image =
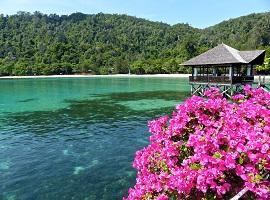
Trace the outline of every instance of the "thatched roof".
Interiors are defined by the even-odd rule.
[[[257,65],[263,64],[265,52],[264,50],[246,51],[239,51],[229,46],[224,44],[221,44],[209,50],[202,54],[191,59],[187,61],[180,65],[190,66],[194,66],[213,65],[221,65],[240,64],[259,64]]]

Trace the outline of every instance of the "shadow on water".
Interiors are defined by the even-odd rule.
[[[0,174],[0,199],[46,199],[66,199],[99,200],[120,199],[127,194],[128,188],[134,186],[136,173],[131,165],[135,152],[147,145],[149,136],[147,125],[147,121],[162,115],[171,113],[177,102],[179,103],[188,96],[188,92],[153,91],[147,92],[112,93],[105,95],[97,95],[93,99],[78,101],[67,100],[69,107],[53,111],[43,111],[15,113],[8,114],[2,119],[5,131],[1,135]],[[141,109],[133,109],[135,104],[142,101],[151,102]]]
[[[17,101],[19,103],[23,103],[35,101],[38,99],[36,98],[28,98],[30,99],[26,99]]]
[[[190,93],[185,91],[144,91],[140,92],[130,92],[114,93],[103,95],[97,95],[100,97],[107,97],[115,101],[124,101],[135,100],[154,99],[163,99],[168,101],[173,100],[179,101],[179,102],[186,98],[187,98]]]
[[[22,127],[17,125],[21,125],[26,126],[33,129],[34,133],[36,129],[39,134],[60,130],[64,128],[80,128],[88,124],[101,123],[105,123],[109,124],[118,121],[128,121],[140,118],[146,121],[150,119],[153,119],[164,114],[171,114],[172,111],[177,103],[179,103],[188,96],[187,92],[154,91],[149,92],[141,92],[119,93],[113,93],[105,95],[96,95],[96,99],[78,101],[74,100],[65,100],[69,105],[69,107],[52,111],[44,111],[26,112],[6,115],[4,121],[11,126],[15,125],[20,128]],[[144,109],[140,110],[133,109],[133,103],[140,101],[145,101],[147,100],[152,100],[149,107],[144,107]],[[156,104],[158,98],[167,101],[173,101],[168,105],[161,105]],[[130,102],[132,103],[129,105],[121,104],[121,102]]]

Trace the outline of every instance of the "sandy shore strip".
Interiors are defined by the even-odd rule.
[[[192,75],[190,74],[148,74],[142,75],[130,74],[115,74],[111,75],[49,75],[31,76],[0,76],[0,79],[20,79],[39,78],[87,78],[106,77],[124,77],[122,78],[129,77],[146,77],[169,78],[187,78]],[[266,79],[264,80],[270,81],[270,75],[266,76],[261,76],[261,80]],[[257,81],[259,80],[259,76],[254,76],[255,81]]]
[[[188,74],[152,74],[140,75],[130,74],[132,75],[126,74],[115,74],[113,75],[51,75],[29,76],[4,76],[0,77],[0,79],[15,79],[32,78],[86,78],[103,77],[156,77],[160,78],[164,77],[167,78],[173,77],[177,78],[178,77],[183,78],[187,78],[192,75]]]

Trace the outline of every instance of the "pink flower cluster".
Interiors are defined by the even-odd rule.
[[[245,187],[247,187],[249,191],[246,195],[255,199],[270,199],[270,182],[268,178],[268,174],[270,169],[270,94],[261,89],[251,89],[248,85],[245,88],[245,95],[235,95],[231,101],[223,98],[217,89],[213,88],[205,92],[206,98],[194,96],[188,99],[182,104],[176,106],[176,110],[172,115],[171,120],[167,115],[148,123],[151,134],[150,145],[143,149],[137,152],[133,165],[138,171],[135,188],[130,188],[128,197],[123,199],[130,200],[154,199],[158,200],[181,199],[228,199],[232,197]]]

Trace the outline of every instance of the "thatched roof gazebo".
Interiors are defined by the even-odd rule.
[[[245,84],[251,84],[254,82],[253,67],[255,65],[260,65],[264,63],[265,50],[245,51],[239,51],[225,44],[221,44],[209,50],[204,53],[185,62],[180,65],[188,66],[192,67],[192,76],[189,77],[189,81],[191,85],[191,90],[192,94],[196,94],[203,95],[203,91],[211,86],[216,86],[221,89],[224,96],[231,97],[235,93],[240,92]]]

